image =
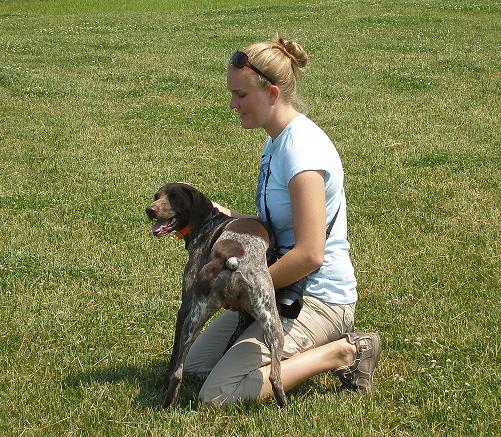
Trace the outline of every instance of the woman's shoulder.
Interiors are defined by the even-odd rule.
[[[310,144],[314,142],[321,145],[334,146],[331,140],[322,128],[315,122],[304,114],[300,114],[294,121],[294,122],[291,126],[291,138],[298,141],[303,140],[307,140]]]
[[[333,142],[321,127],[318,126],[314,121],[303,115],[292,127],[287,139],[283,144],[284,149],[291,153],[300,153],[317,154],[321,158],[322,156],[327,157],[333,157],[337,155],[337,151]]]

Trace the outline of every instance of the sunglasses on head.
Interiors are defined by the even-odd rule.
[[[276,83],[249,62],[247,54],[241,51],[235,51],[232,55],[231,60],[231,64],[236,68],[241,69],[247,67],[253,70],[254,72],[268,81],[273,85]]]

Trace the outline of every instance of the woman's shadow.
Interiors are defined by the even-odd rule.
[[[133,402],[138,408],[143,408],[160,409],[164,407],[165,385],[164,383],[167,366],[166,362],[157,361],[144,368],[133,366],[128,366],[96,369],[70,375],[63,380],[63,388],[68,389],[95,384],[112,384],[125,381],[135,386],[139,387],[139,391]],[[182,383],[176,403],[177,406],[183,408],[196,409],[198,393],[203,383],[203,378],[196,375],[188,374],[184,374]]]

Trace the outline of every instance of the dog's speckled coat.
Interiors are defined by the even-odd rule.
[[[284,340],[282,326],[275,302],[275,293],[267,265],[266,252],[269,246],[268,233],[262,223],[253,218],[232,219],[213,208],[212,203],[201,193],[187,184],[174,183],[165,185],[155,195],[155,201],[146,208],[147,215],[156,221],[153,227],[153,233],[158,236],[174,231],[182,231],[189,258],[184,270],[181,307],[178,312],[173,349],[169,366],[165,404],[170,405],[175,401],[183,375],[183,365],[188,351],[200,330],[210,317],[223,306],[238,306],[242,308],[239,326],[243,329],[253,318],[263,327],[265,341],[271,352],[270,380],[276,400],[282,407],[287,403],[281,379],[280,368]],[[241,332],[238,328],[227,346],[232,345]]]

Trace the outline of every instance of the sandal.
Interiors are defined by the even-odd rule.
[[[367,333],[359,332],[357,333],[347,333],[342,336],[347,339],[348,343],[355,345],[356,349],[354,364],[347,366],[343,366],[335,370],[334,374],[340,378],[342,384],[342,388],[354,392],[358,391],[366,393],[370,393],[374,390],[373,375],[378,363],[381,352],[381,345],[378,333]]]

